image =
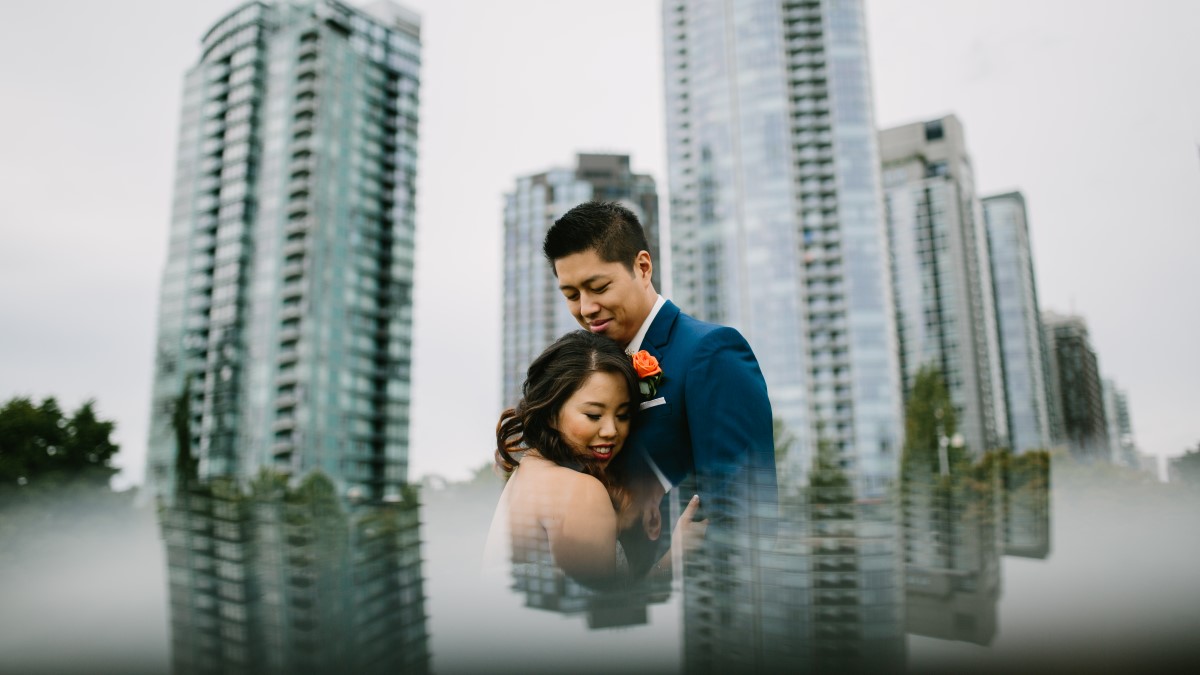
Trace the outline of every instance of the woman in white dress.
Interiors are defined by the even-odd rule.
[[[656,518],[658,510],[633,494],[632,488],[610,470],[610,462],[625,448],[638,399],[638,379],[630,358],[613,340],[584,331],[574,331],[552,344],[530,365],[518,405],[502,413],[497,428],[496,463],[508,478],[494,523],[506,523],[513,564],[551,564],[580,582],[604,582],[627,572],[617,537],[621,531]],[[690,522],[699,502],[694,498],[679,520],[673,546],[684,546],[702,536],[703,524]],[[495,526],[491,537],[504,537],[504,533]],[[669,553],[656,568],[669,565]]]

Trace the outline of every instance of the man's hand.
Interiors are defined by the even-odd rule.
[[[681,551],[683,555],[687,555],[699,548],[703,543],[708,524],[708,519],[694,520],[699,508],[700,500],[699,495],[694,495],[677,521],[672,533],[672,549]]]

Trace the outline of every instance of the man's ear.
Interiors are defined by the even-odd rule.
[[[656,541],[661,536],[662,522],[661,511],[657,505],[651,505],[644,509],[642,516],[644,533],[650,541]]]
[[[635,271],[640,277],[648,282],[652,277],[653,265],[652,260],[648,251],[642,250],[635,256],[634,267]]]

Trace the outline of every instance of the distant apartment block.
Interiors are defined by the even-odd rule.
[[[1008,429],[987,237],[961,124],[953,115],[880,131],[887,236],[891,252],[891,266],[900,366],[906,398],[918,371],[929,364],[941,370],[958,414],[959,427],[969,449],[977,454],[1006,444]]]
[[[1051,418],[1058,421],[1059,441],[1066,444],[1074,455],[1082,459],[1109,461],[1111,456],[1111,444],[1105,412],[1103,388],[1097,356],[1092,346],[1086,322],[1082,317],[1075,315],[1062,315],[1047,311],[1043,313],[1043,325],[1046,333],[1050,370],[1050,400]]]
[[[1102,381],[1105,416],[1110,444],[1110,458],[1113,463],[1140,470],[1141,465],[1133,432],[1126,391],[1111,379],[1105,377]]]
[[[504,271],[502,361],[502,405],[508,407],[517,404],[528,366],[549,344],[565,333],[579,327],[567,308],[552,270],[541,251],[545,234],[554,221],[578,204],[591,200],[617,201],[632,209],[645,229],[654,266],[653,282],[660,293],[662,261],[659,255],[658,195],[652,176],[632,172],[628,155],[580,153],[575,167],[552,169],[518,178],[514,190],[505,196],[503,265]]]

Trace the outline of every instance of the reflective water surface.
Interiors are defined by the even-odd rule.
[[[877,497],[861,498],[834,466],[814,469],[806,487],[781,491],[781,518],[767,538],[726,535],[688,559],[672,577],[632,578],[602,591],[577,582],[549,565],[522,563],[495,574],[481,573],[482,548],[501,485],[489,476],[457,485],[431,482],[378,502],[340,497],[319,473],[291,482],[265,475],[244,485],[228,480],[182,481],[172,500],[141,508],[121,498],[75,503],[67,492],[0,502],[0,672],[163,672],[190,673],[332,672],[704,672],[762,670],[873,671],[1096,667],[1123,672],[1192,662],[1200,619],[1200,539],[1196,526],[1200,494],[1132,472],[1042,454],[962,456],[908,453],[895,483]]]

